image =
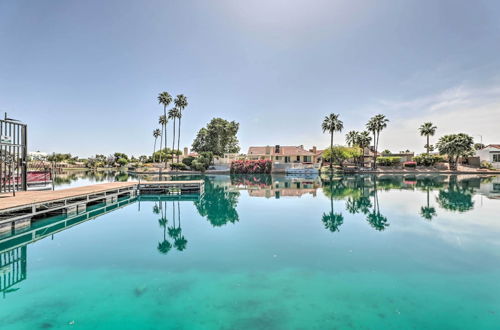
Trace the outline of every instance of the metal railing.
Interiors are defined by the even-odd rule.
[[[27,189],[27,125],[15,120],[7,118],[5,114],[5,119],[0,121],[0,193],[7,192],[13,192]]]

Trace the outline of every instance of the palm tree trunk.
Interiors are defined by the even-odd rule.
[[[426,145],[427,149],[427,153],[429,156],[429,135],[427,135],[427,147]]]
[[[179,164],[179,160],[180,144],[180,137],[181,121],[182,113],[180,109],[180,114],[178,127],[177,144],[177,161]]]
[[[333,131],[331,132],[331,136],[330,153],[330,161],[329,159],[330,165],[330,170],[332,173],[333,169],[333,156],[332,158],[333,154]]]
[[[376,151],[375,153],[376,145],[376,135],[374,130],[373,133],[373,144],[374,142],[373,147],[374,147],[373,150],[374,154],[373,159],[373,163],[372,168],[375,169],[376,167],[375,168],[376,160]]]
[[[172,159],[171,163],[172,165],[174,161],[174,157],[173,152],[175,147],[175,143],[176,129],[175,130],[176,126],[176,118],[174,118],[173,126],[174,124],[173,131],[173,135],[172,148],[171,153],[172,151]]]
[[[162,159],[161,149],[162,150],[163,139],[160,138],[160,148],[159,161],[161,164]],[[162,125],[162,134],[164,134],[164,125]]]
[[[164,135],[165,149],[167,148],[167,125],[165,122]],[[164,105],[164,116],[166,122],[167,117],[166,110],[166,105]],[[167,160],[167,158],[165,155],[165,160]],[[166,170],[166,165],[165,168]],[[160,161],[161,163],[161,160]]]
[[[157,140],[157,137],[155,137],[154,148],[152,158],[154,164],[155,153]]]

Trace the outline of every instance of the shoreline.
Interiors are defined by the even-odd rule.
[[[439,174],[462,175],[500,175],[500,171],[458,171],[442,170],[420,171],[396,170],[357,170],[348,172],[338,171],[331,174],[375,174],[379,175],[384,174]],[[232,174],[227,170],[208,170],[204,172],[198,171],[177,171],[147,172],[126,171],[128,174],[139,175],[200,175],[209,174],[211,175],[216,174],[225,175]],[[280,171],[273,171],[269,174],[277,174],[288,175],[284,172]],[[318,171],[317,175],[330,174],[327,172],[323,172]],[[293,174],[293,176],[299,176],[302,174]]]

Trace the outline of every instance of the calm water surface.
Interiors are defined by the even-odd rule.
[[[150,196],[131,199],[125,198],[115,205],[95,205],[79,218],[60,216],[38,221],[24,232],[0,238],[0,252],[5,265],[1,268],[0,329],[292,329],[499,329],[500,319],[500,177],[481,178],[472,176],[366,176],[295,178],[281,176],[206,176],[206,194],[202,197],[168,198],[164,196]],[[58,184],[63,187],[99,182],[130,179],[124,174],[109,173],[105,175],[79,175]]]

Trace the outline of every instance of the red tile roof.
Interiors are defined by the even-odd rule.
[[[500,149],[500,144],[489,144],[491,145],[487,145],[485,148],[491,147],[493,148]]]
[[[280,152],[278,153],[275,152],[275,146],[268,146],[270,147],[262,146],[257,147],[250,147],[248,151],[248,155],[256,155],[263,156],[267,155],[280,156],[291,156],[296,155],[309,156],[313,156],[316,154],[312,152],[307,150],[306,150],[299,146],[280,146]],[[266,152],[266,148],[270,148],[270,152],[268,155]]]

